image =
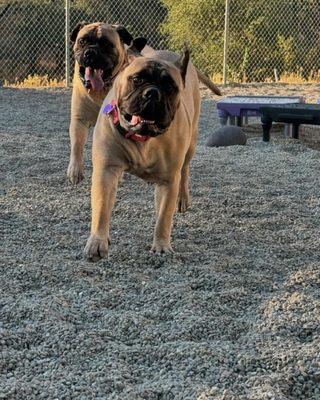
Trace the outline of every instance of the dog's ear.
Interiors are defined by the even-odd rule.
[[[128,49],[129,50],[133,52],[133,53],[140,54],[143,49],[146,45],[147,43],[147,39],[143,37],[139,37],[134,39],[133,39],[132,43]]]
[[[141,53],[147,42],[147,39],[142,37],[138,37],[138,38],[133,39],[132,43],[127,49],[127,54],[129,63],[131,63],[136,58],[142,56]]]
[[[185,45],[184,49],[179,59],[175,62],[175,66],[179,68],[181,73],[182,79],[185,86],[185,79],[187,71],[189,61],[190,57],[190,53],[189,48]]]
[[[128,32],[126,28],[120,25],[116,25],[115,27],[117,32],[118,33],[121,40],[124,44],[129,45],[132,43],[133,39],[132,35]]]
[[[75,27],[71,33],[70,38],[70,39],[73,44],[76,40],[77,36],[79,32],[84,26],[88,24],[87,22],[83,21],[82,21],[78,23]]]

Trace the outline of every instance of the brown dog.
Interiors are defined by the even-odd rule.
[[[138,38],[135,40],[125,28],[121,26],[110,25],[99,22],[94,24],[79,23],[73,31],[71,35],[71,40],[74,44],[74,52],[76,61],[73,82],[73,86],[71,110],[70,135],[71,149],[70,160],[67,174],[71,183],[76,184],[82,180],[84,171],[83,154],[84,146],[87,140],[88,130],[90,127],[94,126],[102,103],[112,85],[113,80],[127,62],[127,46],[131,45],[131,51],[139,51],[143,48],[147,41],[143,38]]]
[[[93,142],[92,209],[92,219],[91,234],[84,251],[90,260],[95,261],[108,255],[109,224],[119,178],[126,171],[156,185],[155,200],[157,220],[154,232],[152,250],[157,253],[172,252],[170,241],[173,216],[177,205],[180,212],[185,212],[189,204],[189,164],[194,152],[197,138],[200,103],[200,95],[197,71],[189,61],[189,53],[186,49],[180,59],[174,52],[156,51],[145,57],[138,57],[119,74],[101,109],[94,131]]]
[[[100,22],[89,24],[82,22],[76,26],[71,35],[71,40],[74,44],[74,51],[76,62],[73,83],[70,130],[70,143],[71,147],[70,160],[67,173],[69,180],[74,184],[80,183],[84,176],[84,170],[83,153],[88,134],[88,129],[95,125],[101,105],[110,88],[115,77],[128,62],[128,55],[139,53],[143,48],[146,54],[152,53],[153,49],[146,45],[147,40],[143,38],[134,39],[128,31],[122,26],[110,25]],[[204,74],[197,70],[199,80],[216,94],[221,95],[219,90]]]

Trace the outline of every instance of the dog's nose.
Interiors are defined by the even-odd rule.
[[[150,100],[159,101],[160,99],[160,94],[159,90],[155,87],[151,87],[144,90],[143,94],[143,98],[148,99],[146,100]]]
[[[87,49],[84,53],[84,61],[87,62],[91,62],[95,60],[96,56],[97,55],[95,50],[91,48]]]

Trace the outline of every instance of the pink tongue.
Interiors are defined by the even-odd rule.
[[[99,69],[93,69],[89,67],[86,67],[85,70],[85,80],[91,82],[92,89],[98,91],[99,91],[103,90],[104,86],[104,83],[102,77],[103,70]]]
[[[133,115],[131,121],[131,126],[135,126],[139,124],[141,122],[141,118],[139,116],[135,115]]]

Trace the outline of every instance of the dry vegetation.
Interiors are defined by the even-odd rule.
[[[54,79],[51,78],[47,75],[28,75],[28,77],[23,80],[20,80],[16,79],[14,83],[11,83],[5,80],[4,82],[4,86],[6,87],[25,88],[31,88],[52,87],[62,87],[66,86],[64,81],[60,81],[54,78]]]

